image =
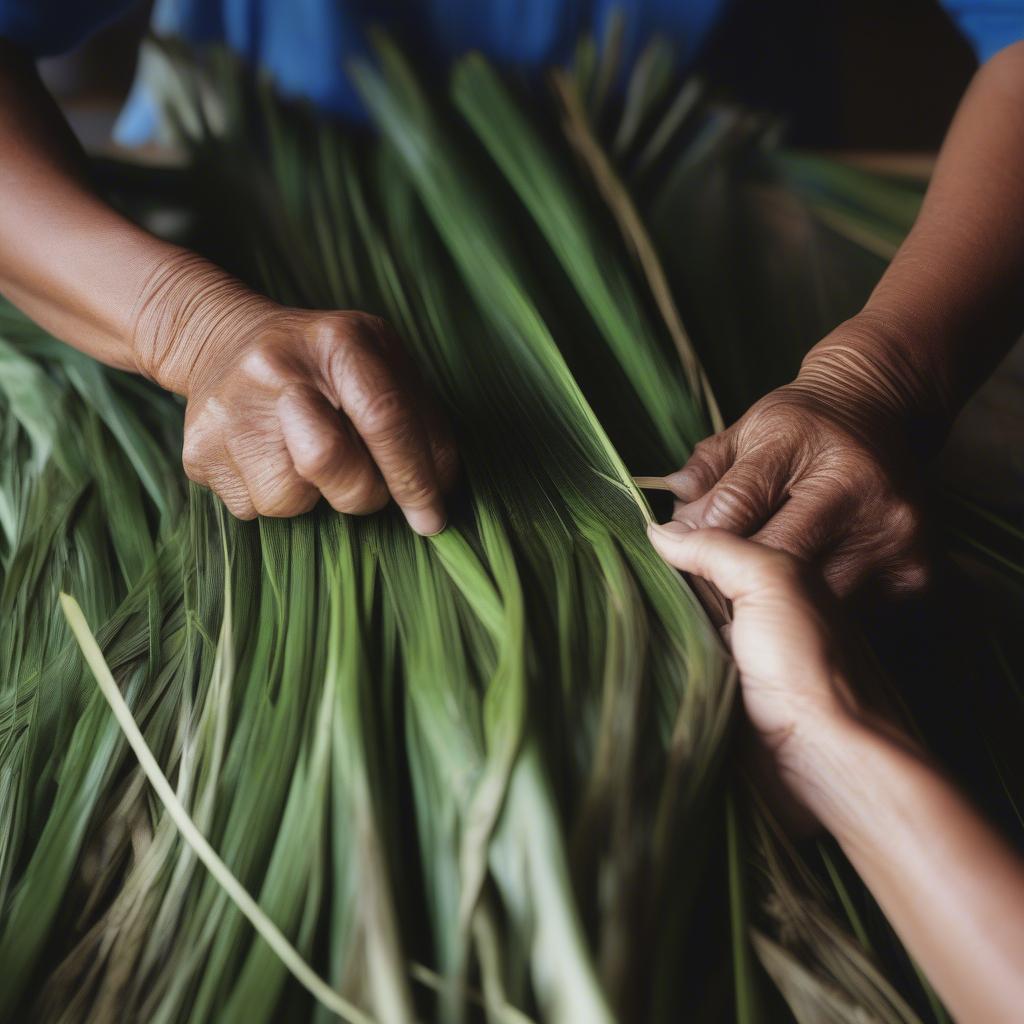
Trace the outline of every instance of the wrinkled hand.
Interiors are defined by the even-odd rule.
[[[828,617],[832,600],[804,565],[793,557],[722,530],[688,528],[685,524],[674,522],[650,527],[651,543],[669,564],[712,582],[733,604],[733,617],[728,636],[740,676],[744,709],[788,796],[804,805],[806,778],[804,768],[808,750],[821,745],[823,738],[847,728],[860,712],[843,676],[844,653],[839,642],[837,625]]]
[[[381,509],[392,496],[414,530],[426,536],[439,532],[446,523],[442,497],[456,470],[456,452],[442,417],[425,394],[388,323],[360,312],[320,312],[285,308],[251,292],[214,266],[189,255],[156,284],[138,316],[136,352],[140,369],[166,387],[187,396],[183,464],[190,479],[215,491],[237,518],[293,516],[312,509],[322,495],[337,511],[361,515]]]
[[[678,499],[673,518],[692,526],[722,528],[818,564],[833,591],[843,597],[872,580],[894,594],[919,590],[927,582],[919,513],[898,482],[908,479],[911,464],[905,433],[871,393],[871,382],[853,386],[849,375],[823,374],[820,366],[762,398],[733,426],[699,444],[684,468],[665,479]]]

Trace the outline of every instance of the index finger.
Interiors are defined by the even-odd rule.
[[[446,519],[428,433],[419,413],[418,401],[383,357],[367,347],[354,346],[346,362],[345,370],[335,384],[341,407],[357,431],[378,467],[391,494],[414,530],[425,537],[438,533],[445,527]]]
[[[435,477],[442,492],[447,492],[453,484],[458,469],[458,457],[454,440],[448,422],[424,382],[416,366],[410,359],[390,325],[386,325],[375,337],[375,349],[381,353],[400,386],[413,398],[419,418],[425,432],[433,461]]]
[[[829,548],[844,534],[849,515],[848,500],[844,493],[794,492],[763,527],[750,538],[760,544],[786,552],[806,562],[810,562]]]

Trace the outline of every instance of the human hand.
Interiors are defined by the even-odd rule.
[[[857,329],[846,324],[817,351],[813,350],[795,381],[766,395],[730,428],[700,443],[685,466],[665,479],[678,500],[672,518],[695,527],[722,528],[818,564],[832,591],[844,597],[871,580],[895,595],[923,589],[927,578],[919,510],[907,495],[904,483],[912,474],[911,453],[902,409],[903,391],[892,368],[864,355],[871,347],[850,336]]]
[[[392,496],[415,531],[427,535],[439,532],[446,522],[441,493],[451,484],[456,468],[455,449],[442,417],[422,390],[388,323],[361,312],[323,312],[284,308],[254,294],[205,261],[200,267],[188,266],[187,286],[164,287],[137,331],[140,368],[163,385],[187,396],[183,463],[190,479],[215,491],[235,517],[248,520],[258,515],[284,517],[307,512],[323,496],[337,511],[362,515],[381,509]]]
[[[711,581],[733,602],[732,650],[740,675],[744,707],[775,769],[774,777],[759,778],[759,788],[781,781],[787,801],[775,803],[791,827],[815,823],[831,831],[915,960],[938,982],[939,993],[960,1021],[1010,1021],[1019,1018],[1024,940],[1024,870],[1019,855],[992,829],[916,747],[890,723],[867,714],[856,705],[843,677],[844,656],[834,622],[828,621],[828,594],[815,595],[810,571],[793,558],[721,530],[690,530],[678,522],[650,528],[652,544],[670,564]]]
[[[720,529],[691,529],[679,521],[650,527],[650,537],[655,549],[671,566],[711,581],[734,606],[728,637],[741,680],[743,704],[757,738],[786,794],[804,808],[808,802],[807,785],[814,785],[809,763],[829,742],[829,738],[844,734],[862,714],[844,678],[844,655],[836,623],[828,618],[832,599],[819,582],[816,588],[812,571],[791,556]]]

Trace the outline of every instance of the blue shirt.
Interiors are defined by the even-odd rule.
[[[322,109],[344,117],[361,117],[361,103],[344,70],[346,58],[369,51],[365,29],[376,25],[388,29],[413,52],[444,61],[471,50],[482,50],[499,64],[535,69],[567,60],[581,34],[590,31],[600,40],[613,11],[624,12],[624,56],[628,62],[656,32],[673,40],[683,63],[692,59],[726,0],[473,0],[155,0],[151,23],[155,34],[180,37],[196,43],[225,43],[254,65],[268,71],[283,94],[308,99]],[[129,0],[0,0],[0,34],[37,56],[63,53],[132,4]],[[156,117],[144,89],[134,88],[118,126],[117,136],[121,142],[140,141],[150,135]]]
[[[997,52],[1024,38],[1024,3],[1019,0],[942,0],[944,6],[963,34],[971,43],[980,62],[985,62]]]
[[[624,14],[624,56],[627,64],[655,32],[674,41],[680,61],[685,64],[693,58],[727,0],[156,0],[152,17],[153,32],[201,43],[223,43],[271,74],[282,94],[308,99],[322,109],[345,117],[361,117],[361,103],[343,68],[348,57],[368,51],[365,28],[382,24],[418,53],[443,61],[476,48],[501,64],[535,68],[566,61],[578,37],[588,31],[600,40],[614,10]],[[0,0],[0,34],[38,57],[63,52],[131,5],[134,0]],[[982,60],[1024,36],[1024,0],[944,0],[945,5]],[[116,130],[120,141],[131,144],[152,137],[157,114],[144,88],[134,88]]]

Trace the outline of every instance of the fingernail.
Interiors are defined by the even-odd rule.
[[[442,512],[433,508],[426,508],[422,509],[407,509],[403,510],[408,523],[414,531],[422,536],[433,536],[442,532],[447,524],[446,518]]]

